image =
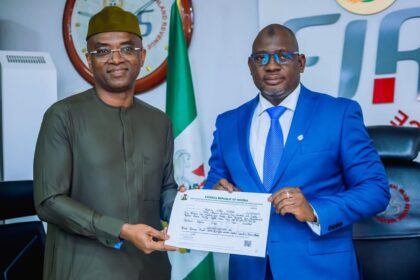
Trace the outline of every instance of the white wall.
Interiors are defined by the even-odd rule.
[[[210,148],[216,115],[237,106],[253,97],[257,92],[250,76],[247,64],[247,58],[250,54],[252,41],[258,31],[258,0],[193,0],[194,22],[194,29],[189,51],[191,68],[200,123],[206,162],[210,154]],[[62,32],[62,23],[65,0],[0,0],[0,50],[42,51],[50,53],[52,57],[58,72],[58,95],[60,99],[91,87],[78,73],[70,62],[65,49]],[[166,83],[137,97],[163,110],[165,106]],[[217,254],[217,274],[220,280],[226,278],[227,266],[227,255]]]
[[[420,127],[420,92],[417,92],[419,80],[419,63],[414,60],[412,54],[408,60],[398,60],[396,73],[376,74],[377,66],[377,61],[389,61],[390,57],[379,51],[379,38],[381,33],[387,40],[387,50],[389,47],[391,56],[396,54],[392,49],[393,43],[397,44],[399,52],[419,50],[420,44],[419,28],[420,24],[419,0],[396,1],[388,8],[375,14],[365,15],[360,15],[349,12],[336,3],[338,1],[324,0],[313,1],[297,0],[264,0],[259,2],[259,25],[263,26],[273,22],[284,23],[299,19],[301,23],[311,17],[324,17],[328,15],[338,15],[337,22],[320,25],[312,24],[296,32],[301,52],[308,57],[319,56],[319,61],[314,65],[306,68],[301,81],[312,90],[329,93],[334,96],[339,95],[340,84],[349,77],[356,77],[360,74],[354,96],[347,96],[359,102],[363,110],[365,125],[390,125],[391,121],[397,125]],[[383,78],[395,78],[394,101],[385,103],[373,103],[374,81]],[[356,51],[358,49],[354,35],[346,37],[346,28],[357,21],[366,25],[366,34],[362,33],[364,28],[359,25],[356,33],[364,36],[360,57]],[[391,24],[399,32],[397,37],[392,39],[390,28],[380,29],[390,22],[389,15],[403,12],[416,15],[407,19],[399,25],[397,20]],[[343,61],[350,56],[356,62],[361,56],[361,68],[359,73],[357,67],[342,69]],[[351,49],[344,50],[346,39],[350,41]],[[408,119],[404,122],[400,122],[395,118],[402,119],[402,114],[406,114]],[[360,5],[379,5],[380,1]],[[352,88],[343,83],[347,89]]]
[[[206,160],[209,156],[215,119],[218,114],[224,111],[235,107],[253,97],[257,91],[252,82],[247,66],[247,58],[251,51],[251,43],[258,30],[258,0],[253,0],[193,0],[194,21],[194,29],[189,52],[198,111],[202,128],[202,134]],[[0,0],[0,50],[45,51],[51,54],[58,72],[58,99],[74,94],[90,87],[88,83],[80,76],[71,63],[65,49],[62,32],[62,23],[65,0]],[[163,110],[165,106],[166,82],[154,89],[137,97]]]

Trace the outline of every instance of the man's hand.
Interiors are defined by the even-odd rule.
[[[177,249],[176,247],[165,245],[164,241],[170,239],[165,230],[162,232],[155,229],[147,225],[143,224],[124,224],[121,230],[120,237],[131,242],[139,249],[145,253],[149,254],[154,251],[176,251]]]
[[[236,187],[232,184],[227,181],[227,180],[223,178],[224,179],[219,180],[213,187],[214,190],[222,190],[230,192],[230,193],[234,191],[240,191],[240,189]]]
[[[278,191],[272,195],[268,199],[276,209],[276,213],[283,215],[283,216],[288,213],[294,215],[296,219],[302,222],[316,222],[316,217],[314,214],[313,209],[301,191],[299,187],[287,187]]]
[[[181,185],[178,189],[179,192],[184,192],[188,189],[183,185]]]

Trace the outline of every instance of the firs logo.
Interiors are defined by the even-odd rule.
[[[414,49],[401,51],[398,49],[401,25],[406,21],[415,18],[420,18],[420,7],[415,7],[392,12],[386,15],[380,24],[378,38],[376,56],[375,76],[373,84],[372,101],[375,104],[388,103],[394,103],[397,64],[399,61],[410,60],[415,62],[420,70],[420,47]],[[338,96],[342,97],[351,98],[355,95],[359,84],[361,73],[368,21],[366,20],[353,20],[346,25],[343,50],[341,65]],[[340,19],[340,14],[328,14],[324,15],[307,17],[288,20],[285,25],[292,29],[295,33],[304,28],[309,28],[313,26],[328,25],[336,23]],[[319,57],[313,56],[307,58],[307,67],[317,64]],[[417,91],[416,96],[418,101],[420,101],[420,71],[418,70],[417,81],[411,81],[417,83]],[[412,36],[420,36],[420,32],[416,32]]]

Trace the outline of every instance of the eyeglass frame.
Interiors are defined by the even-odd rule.
[[[118,52],[121,57],[127,58],[127,57],[122,50],[126,48],[132,48],[134,52],[138,52],[143,50],[143,48],[142,47],[138,47],[126,46],[125,47],[110,49],[106,48],[102,49],[98,49],[94,51],[88,51],[87,53],[92,56],[96,59],[106,61],[110,60],[112,57],[113,52]],[[109,51],[109,54],[100,54],[104,56],[98,56],[100,50],[105,50]]]
[[[274,60],[278,65],[285,65],[289,63],[293,58],[293,57],[282,62],[279,56],[279,54],[283,54],[295,56],[296,55],[297,56],[301,54],[297,51],[276,51],[272,52],[256,52],[251,54],[249,58],[257,65],[260,66],[264,66],[268,65],[272,57]],[[254,56],[259,54],[266,55],[268,55],[269,56],[267,61],[265,64],[259,63],[256,62]],[[277,60],[276,58],[277,55]]]

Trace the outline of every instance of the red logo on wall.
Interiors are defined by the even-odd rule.
[[[373,99],[372,103],[375,104],[389,103],[393,103],[394,101],[395,85],[395,78],[383,78],[379,79],[375,79],[374,82],[374,86]]]
[[[395,184],[389,184],[390,189],[391,199],[385,211],[377,215],[375,218],[378,221],[385,224],[390,224],[398,222],[402,220],[407,216],[410,209],[410,198],[402,187]]]
[[[390,121],[390,124],[394,126],[402,126],[406,124],[408,124],[414,126],[420,127],[420,121],[415,120],[411,118],[411,117],[401,110],[398,110],[398,115],[395,116],[394,119]]]

